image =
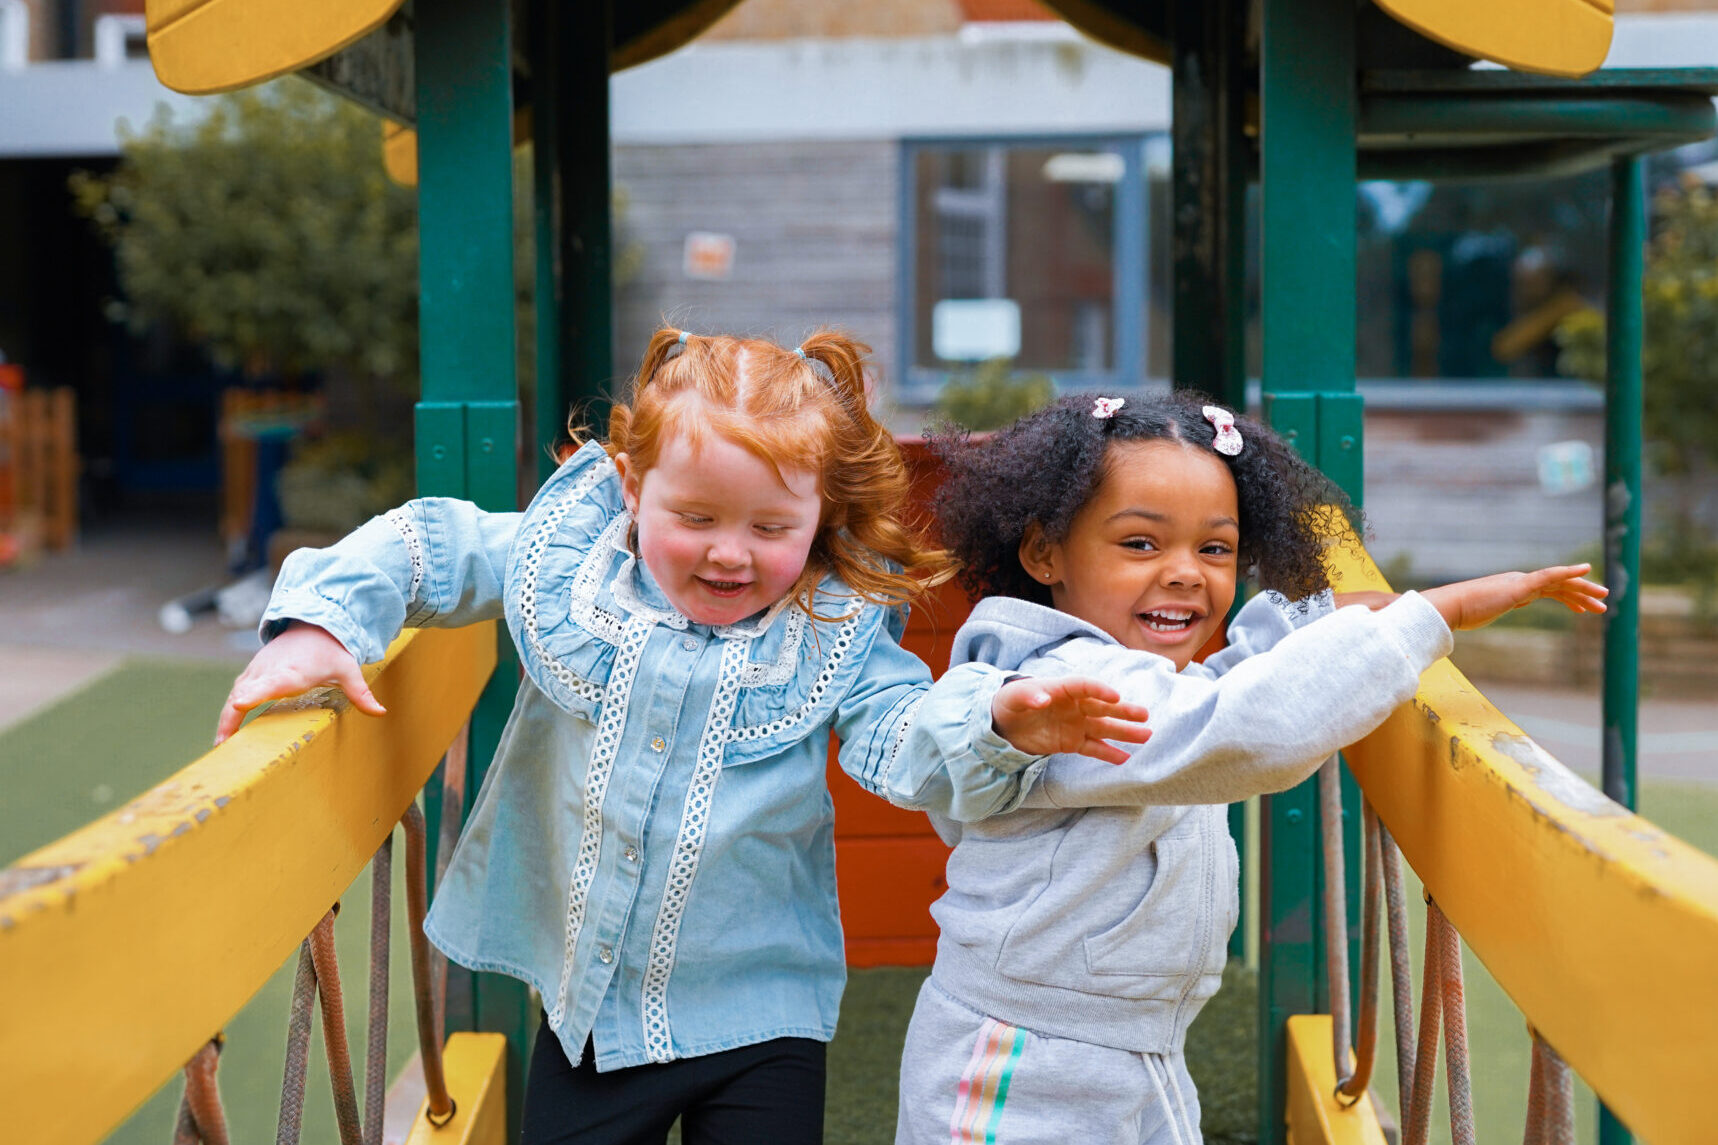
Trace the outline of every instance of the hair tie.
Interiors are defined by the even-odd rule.
[[[687,343],[689,332],[683,329],[679,330],[678,345],[684,347]]]
[[[803,361],[809,362],[809,360],[803,349],[803,346],[796,346],[793,352]]]
[[[1096,419],[1105,420],[1112,418],[1125,404],[1125,398],[1119,397],[1095,397],[1091,416]]]
[[[1205,405],[1202,410],[1203,416],[1212,424],[1216,432],[1212,447],[1219,453],[1231,457],[1241,454],[1244,445],[1243,440],[1235,425],[1235,415],[1229,410],[1213,405]]]

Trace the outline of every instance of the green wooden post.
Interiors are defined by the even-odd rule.
[[[416,9],[416,66],[419,154],[420,318],[422,389],[417,411],[418,486],[422,494],[460,496],[495,511],[515,508],[518,424],[512,211],[512,87],[509,6],[486,0],[419,0]],[[471,975],[453,968],[449,975],[449,1029],[472,1028],[502,1032],[509,1038],[508,1119],[516,1124],[524,1058],[532,1027],[526,987],[512,979],[490,974]],[[466,811],[480,786],[512,704],[519,668],[511,640],[500,632],[498,666],[472,715]]]
[[[1249,163],[1245,126],[1244,13],[1228,0],[1176,0],[1170,9],[1173,46],[1173,83],[1171,208],[1173,253],[1173,379],[1176,387],[1200,390],[1239,410],[1245,407],[1245,201]]]
[[[1238,410],[1245,408],[1244,243],[1248,156],[1244,128],[1243,13],[1227,0],[1177,0],[1172,6],[1173,84],[1171,208],[1173,239],[1173,380],[1176,387],[1199,390]],[[1239,854],[1243,885],[1248,871],[1244,802],[1229,807],[1229,829]],[[1244,957],[1250,921],[1244,912],[1229,942],[1230,957]]]
[[[1642,300],[1643,251],[1646,238],[1646,207],[1642,161],[1632,156],[1613,161],[1606,339],[1607,343],[1604,530],[1605,548],[1603,579],[1611,591],[1603,621],[1604,657],[1602,784],[1607,796],[1633,810],[1637,804],[1638,664],[1639,636],[1643,387],[1642,362],[1643,305]],[[1600,1145],[1626,1145],[1633,1139],[1625,1126],[1600,1103]]]
[[[561,228],[559,190],[561,174],[559,134],[561,62],[555,50],[561,43],[560,26],[568,20],[563,3],[536,3],[530,9],[534,254],[534,440],[532,449],[539,483],[546,480],[557,466],[550,450],[567,426],[561,357],[562,268],[560,262]]]
[[[560,323],[564,399],[580,412],[581,421],[599,436],[606,428],[607,398],[614,373],[613,340],[610,125],[609,80],[613,21],[611,0],[583,0],[569,6],[560,23],[556,53],[560,68],[560,107],[557,123],[561,236],[560,263],[562,296]]]
[[[1361,457],[1358,399],[1353,398],[1356,282],[1354,194],[1357,106],[1354,7],[1343,0],[1264,0],[1260,54],[1262,327],[1265,417],[1310,460],[1338,468],[1332,475],[1358,500]],[[1264,801],[1261,819],[1260,1052],[1260,1143],[1285,1141],[1285,1025],[1288,1015],[1318,1010],[1322,987],[1316,783],[1311,781]],[[1360,864],[1351,858],[1348,866],[1357,876]]]

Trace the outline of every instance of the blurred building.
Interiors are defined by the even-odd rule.
[[[1170,361],[1169,70],[1087,40],[1032,0],[908,0],[855,7],[835,0],[747,0],[701,39],[670,56],[617,75],[612,84],[615,177],[625,197],[624,235],[642,259],[617,301],[616,361],[623,369],[658,322],[795,337],[821,322],[845,325],[873,344],[899,429],[916,430],[944,381],[980,357],[1002,356],[1067,388],[1113,391],[1166,384]],[[1602,397],[1592,386],[1560,376],[1551,328],[1570,308],[1603,303],[1608,176],[1602,171],[1572,178],[1451,184],[1373,182],[1356,188],[1360,286],[1357,361],[1368,409],[1367,496],[1378,556],[1411,578],[1450,578],[1507,564],[1555,561],[1597,541],[1601,506],[1594,475],[1602,442]],[[1622,0],[1608,67],[1718,65],[1718,0]],[[1705,144],[1654,161],[1656,179],[1718,158]],[[1255,320],[1248,361],[1258,368]]]
[[[159,335],[139,340],[108,319],[108,304],[118,294],[111,253],[73,209],[68,180],[74,170],[109,171],[118,158],[118,127],[124,120],[140,126],[163,104],[193,115],[195,102],[158,84],[145,51],[143,0],[0,0],[0,354],[24,367],[28,385],[72,387],[78,397],[80,450],[87,487],[103,502],[127,492],[213,490],[217,478],[215,439],[216,379],[193,349]]]
[[[746,0],[696,42],[612,79],[614,166],[630,273],[616,298],[616,362],[624,373],[657,322],[796,337],[818,324],[841,324],[873,344],[898,429],[917,430],[944,380],[979,358],[1004,357],[1067,388],[1126,389],[1167,384],[1169,364],[1168,70],[1088,41],[1032,0]],[[1602,440],[1601,398],[1590,386],[1560,376],[1549,329],[1570,306],[1602,302],[1606,179],[1602,172],[1570,179],[1482,184],[1364,183],[1356,192],[1361,297],[1357,357],[1368,408],[1367,494],[1381,558],[1425,579],[1563,557],[1597,537],[1600,499],[1587,464]],[[0,353],[24,364],[32,384],[72,385],[81,397],[83,454],[93,488],[114,493],[213,487],[216,377],[193,351],[163,333],[137,338],[105,316],[117,292],[110,254],[71,209],[67,176],[116,162],[119,121],[142,124],[160,103],[194,116],[197,102],[161,88],[144,58],[142,0],[0,0]],[[1718,65],[1718,0],[1621,0],[1609,67]],[[1705,144],[1657,161],[1655,178],[1685,167],[1718,171],[1718,151]]]

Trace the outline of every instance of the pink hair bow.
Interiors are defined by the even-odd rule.
[[[1107,397],[1095,397],[1091,416],[1100,419],[1108,419],[1113,417],[1117,411],[1125,405],[1125,399],[1120,397],[1111,398]]]
[[[1202,408],[1203,416],[1214,426],[1216,433],[1213,448],[1218,452],[1226,456],[1236,456],[1241,452],[1244,444],[1241,436],[1235,426],[1235,415],[1230,411],[1218,406],[1207,405]]]

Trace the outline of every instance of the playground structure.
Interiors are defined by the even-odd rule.
[[[1265,416],[1358,500],[1364,452],[1360,400],[1354,392],[1354,180],[1547,174],[1610,164],[1614,179],[1607,425],[1607,580],[1605,796],[1573,776],[1513,727],[1446,663],[1427,673],[1416,701],[1346,753],[1351,771],[1264,801],[1260,834],[1261,1061],[1260,1141],[1382,1141],[1364,1078],[1373,1060],[1381,918],[1398,846],[1429,891],[1427,988],[1417,1047],[1399,1046],[1406,1140],[1423,1142],[1440,1031],[1448,1048],[1454,1138],[1464,1140],[1458,1090],[1465,1068],[1456,931],[1494,974],[1536,1031],[1534,1140],[1569,1141],[1567,1064],[1606,1100],[1602,1140],[1626,1140],[1625,1124],[1659,1145],[1709,1138],[1702,1098],[1718,1081],[1718,864],[1632,814],[1640,483],[1639,271],[1645,219],[1640,154],[1711,134],[1718,72],[1591,72],[1609,44],[1609,7],[1581,0],[1397,0],[1359,9],[1335,0],[1260,0],[1256,56],[1246,47],[1246,11],[1225,3],[1051,0],[1050,6],[1090,35],[1174,68],[1174,380],[1243,404],[1240,348],[1242,197],[1251,179],[1261,188]],[[517,666],[505,637],[477,628],[404,636],[373,676],[388,722],[346,717],[333,704],[283,705],[158,789],[0,874],[0,1088],[25,1140],[93,1141],[196,1053],[359,875],[424,785],[433,859],[476,790],[509,708]],[[537,437],[558,433],[566,406],[615,372],[609,358],[607,74],[688,41],[730,7],[730,0],[500,4],[487,0],[273,3],[268,0],[151,0],[150,47],[163,81],[186,92],[226,90],[306,68],[394,119],[393,155],[414,130],[420,198],[423,391],[417,421],[419,490],[512,509],[516,480],[511,189],[516,90],[528,93],[537,182]],[[517,982],[474,974],[447,1018],[447,1105],[433,1094],[416,1141],[498,1141],[512,1115],[531,1014]],[[54,1033],[80,1024],[108,1030],[104,1059]],[[1344,589],[1382,586],[1364,562],[1339,569]],[[514,75],[520,10],[530,74]],[[1472,56],[1511,70],[1468,70]]]

